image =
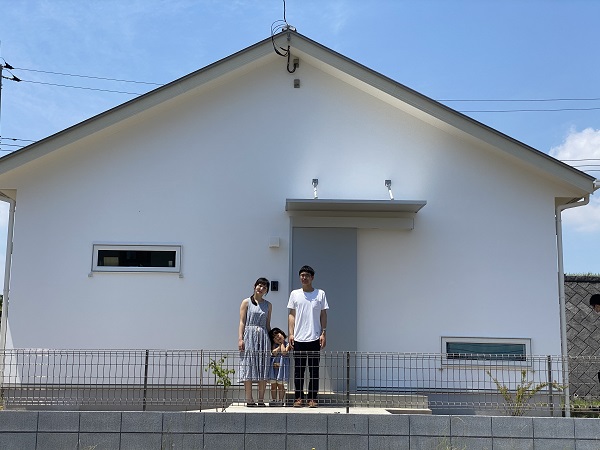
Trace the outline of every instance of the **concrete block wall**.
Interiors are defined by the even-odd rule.
[[[5,450],[137,450],[230,449],[248,450],[269,449],[308,450],[312,449],[443,450],[515,450],[525,449],[600,450],[600,420],[581,418],[556,418],[366,414],[345,414],[259,413],[123,412],[9,411],[0,411],[0,449]]]
[[[571,360],[569,367],[569,377],[570,395],[576,395],[583,397],[599,398],[600,394],[600,384],[597,375],[600,370],[600,317],[592,312],[589,302],[591,295],[600,293],[600,276],[572,276],[565,276],[565,290],[568,348],[568,356],[573,357],[583,357],[578,360]]]

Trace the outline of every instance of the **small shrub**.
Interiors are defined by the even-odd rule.
[[[583,398],[579,397],[574,397],[571,401],[571,417],[600,418],[600,400],[588,399]]]
[[[207,372],[211,370],[216,380],[216,384],[223,386],[221,400],[221,412],[225,411],[226,405],[227,392],[228,388],[232,385],[232,381],[230,375],[235,374],[235,370],[226,368],[225,364],[226,360],[225,355],[218,360],[211,358],[209,363],[205,370]],[[218,412],[218,406],[217,409]]]
[[[513,392],[507,386],[502,384],[492,375],[490,371],[485,371],[492,379],[496,385],[498,391],[504,399],[505,403],[504,407],[508,414],[512,416],[523,416],[529,407],[529,400],[533,397],[540,391],[551,385],[555,389],[562,391],[564,387],[555,382],[543,382],[536,384],[532,381],[527,381],[527,370],[521,370],[521,380]]]

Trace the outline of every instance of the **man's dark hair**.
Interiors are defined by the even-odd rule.
[[[304,272],[309,273],[313,278],[314,276],[315,272],[313,268],[307,265],[305,265],[301,267],[299,271],[299,275]]]
[[[590,301],[589,302],[592,307],[596,305],[600,305],[600,294],[594,294],[590,297]]]

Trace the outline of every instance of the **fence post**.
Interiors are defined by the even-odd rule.
[[[1,355],[0,366],[0,407],[2,407],[2,409],[5,409],[5,397],[4,392],[5,376],[4,378],[5,369],[6,349],[2,348],[0,348]]]
[[[552,372],[552,362],[551,355],[547,355],[547,360],[548,380],[549,391],[548,398],[550,409],[551,418],[552,417],[554,417],[553,391]]]
[[[199,370],[200,384],[199,382],[200,388],[199,411],[200,410],[202,410],[203,394],[203,350],[200,350],[200,366]]]
[[[145,360],[144,381],[143,402],[143,411],[146,411],[147,399],[147,384],[148,374],[149,354],[149,350],[145,350]]]
[[[350,353],[348,350],[346,353],[346,411],[347,415],[349,413],[350,401]]]

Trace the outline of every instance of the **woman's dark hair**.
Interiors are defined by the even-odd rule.
[[[279,333],[283,335],[284,339],[288,338],[287,337],[285,333],[279,328],[275,327],[270,330],[269,335],[271,343],[272,344],[274,344],[274,336]]]
[[[307,265],[305,265],[301,267],[299,271],[299,275],[304,272],[309,273],[313,278],[314,276],[315,272],[313,268]]]
[[[254,285],[254,288],[259,285],[262,285],[266,286],[266,293],[270,292],[269,291],[269,287],[270,283],[269,280],[263,277],[257,279]],[[256,305],[257,303],[254,298],[254,296],[253,294],[250,298],[253,304]]]
[[[268,294],[269,290],[269,284],[270,284],[269,280],[263,277],[257,279],[254,285],[255,289],[257,285],[262,285],[266,286],[267,292]]]
[[[593,308],[594,305],[600,305],[600,294],[593,294],[590,298],[590,304]]]

